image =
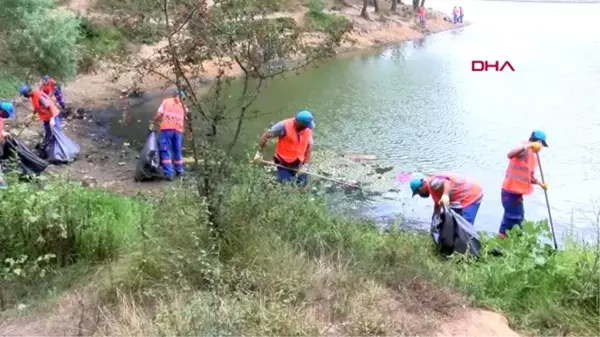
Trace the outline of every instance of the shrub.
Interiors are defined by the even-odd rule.
[[[8,271],[21,276],[28,268],[45,274],[47,269],[36,268],[39,263],[52,266],[66,266],[80,261],[93,262],[116,258],[123,247],[134,240],[138,232],[137,228],[151,217],[151,207],[143,202],[99,190],[85,188],[78,184],[59,180],[43,180],[30,184],[9,180],[9,187],[1,192],[0,211],[0,261],[9,262]]]
[[[53,9],[55,3],[51,0],[14,0],[9,2],[0,17],[11,24],[0,27],[3,39],[0,45],[4,50],[1,57],[3,62],[23,76],[38,76],[42,74],[51,74],[59,80],[67,80],[75,76],[79,57],[77,42],[79,35],[77,18],[71,13]]]
[[[126,39],[120,29],[91,21],[87,19],[82,19],[79,26],[81,37],[79,44],[81,45],[82,55],[79,66],[82,71],[89,71],[97,60],[124,51],[126,43]]]
[[[352,29],[352,23],[345,17],[340,15],[336,15],[330,14],[323,12],[310,11],[305,14],[305,23],[307,27],[310,31],[324,32],[328,32],[345,31]]]

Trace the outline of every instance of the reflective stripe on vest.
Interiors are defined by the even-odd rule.
[[[305,159],[305,155],[309,145],[309,141],[312,136],[312,130],[309,128],[304,129],[298,133],[294,126],[294,119],[290,118],[283,121],[285,129],[285,135],[279,138],[277,144],[275,152],[278,158],[287,163],[292,163],[298,160],[303,163]]]
[[[426,185],[429,192],[435,204],[438,204],[442,196],[442,192],[439,192],[431,188],[430,184],[431,180],[437,177],[448,180],[450,183],[450,190],[448,193],[451,208],[464,208],[478,201],[483,195],[483,190],[479,185],[466,178],[459,177],[456,175],[449,173],[443,173],[439,174],[435,174],[427,178]]]
[[[58,115],[60,112],[49,97],[49,96],[42,92],[42,91],[36,90],[32,91],[30,100],[33,106],[35,112],[37,113],[40,120],[46,122],[52,118]],[[40,97],[46,100],[50,107],[48,108],[44,107],[40,102]]]
[[[535,162],[533,150],[527,149],[524,153],[519,156],[514,157],[509,160],[509,164],[505,174],[505,178],[503,182],[502,189],[513,193],[526,195],[533,192],[533,187],[531,183],[531,178],[537,163]],[[523,142],[524,146],[528,142]]]
[[[180,132],[184,132],[185,107],[180,101],[176,102],[174,98],[168,98],[163,100],[162,105],[163,110],[162,115],[162,119],[160,125],[160,130],[169,130],[171,129]]]

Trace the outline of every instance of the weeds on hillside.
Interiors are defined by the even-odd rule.
[[[564,247],[555,252],[550,244],[551,235],[547,222],[535,223],[528,222],[523,225],[523,231],[517,228],[511,232],[507,240],[500,240],[495,237],[484,239],[484,256],[478,262],[459,264],[458,278],[460,286],[472,295],[477,303],[505,313],[514,325],[543,335],[598,335],[600,274],[598,243],[588,244],[567,239]],[[491,248],[500,248],[504,256],[500,258],[491,253]]]
[[[305,21],[307,26],[310,31],[325,32],[331,32],[342,31],[346,32],[352,30],[352,24],[346,17],[339,15],[335,15],[324,12],[325,4],[323,0],[310,0],[308,6],[309,10],[305,15]]]
[[[4,307],[33,290],[43,280],[50,278],[58,268],[75,264],[81,261],[87,264],[116,258],[121,250],[134,240],[138,232],[136,227],[151,217],[151,205],[128,198],[119,196],[103,191],[85,188],[76,183],[40,177],[29,183],[19,182],[15,179],[8,179],[9,187],[0,192],[0,255],[1,301]]]

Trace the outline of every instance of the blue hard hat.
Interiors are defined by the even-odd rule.
[[[410,187],[412,191],[412,196],[416,195],[417,194],[417,190],[424,184],[424,179],[419,177],[420,178],[413,178],[410,182]]]
[[[19,85],[19,94],[23,96],[31,91],[30,87],[27,84],[23,83]]]
[[[296,114],[295,119],[298,122],[307,126],[312,125],[313,121],[313,117],[312,113],[307,110],[302,110]]]
[[[185,98],[186,96],[185,90],[181,89],[179,90],[175,93],[181,97],[181,98]]]
[[[15,117],[14,108],[13,104],[10,102],[4,102],[0,103],[0,110],[1,110],[5,111],[8,115],[9,118],[13,118]]]
[[[530,140],[533,141],[540,141],[544,147],[548,147],[546,133],[540,130],[535,130],[531,133]]]
[[[43,75],[42,78],[42,79],[44,82],[48,82],[50,79],[51,78],[47,75]]]

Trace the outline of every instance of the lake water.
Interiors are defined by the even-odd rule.
[[[319,145],[342,152],[376,154],[380,163],[393,166],[396,171],[427,172],[442,170],[463,173],[477,180],[484,187],[485,195],[475,226],[495,233],[501,218],[500,188],[507,164],[506,153],[527,138],[533,129],[543,129],[547,134],[550,147],[541,153],[545,177],[550,187],[548,192],[558,233],[573,226],[580,233],[590,230],[594,212],[600,209],[600,111],[600,31],[597,20],[600,16],[600,4],[538,3],[485,1],[462,1],[466,20],[472,21],[472,26],[431,36],[423,40],[381,50],[358,53],[333,60],[317,68],[273,82],[254,105],[262,115],[249,121],[242,138],[246,144],[254,145],[260,132],[272,122],[291,116],[300,109],[307,108],[316,115],[315,140]],[[403,187],[396,200],[378,200],[368,205],[368,215],[392,217],[402,213],[408,219],[426,223],[431,215],[431,200],[411,198],[408,186]],[[538,187],[526,200],[526,218],[531,219],[547,218],[544,194]],[[507,60],[515,67],[515,72],[471,72],[471,60]],[[142,114],[147,118],[155,111],[158,102],[151,102],[133,111],[135,119]],[[452,3],[427,0],[427,5],[450,12]],[[131,130],[115,127],[115,133],[131,134]]]

